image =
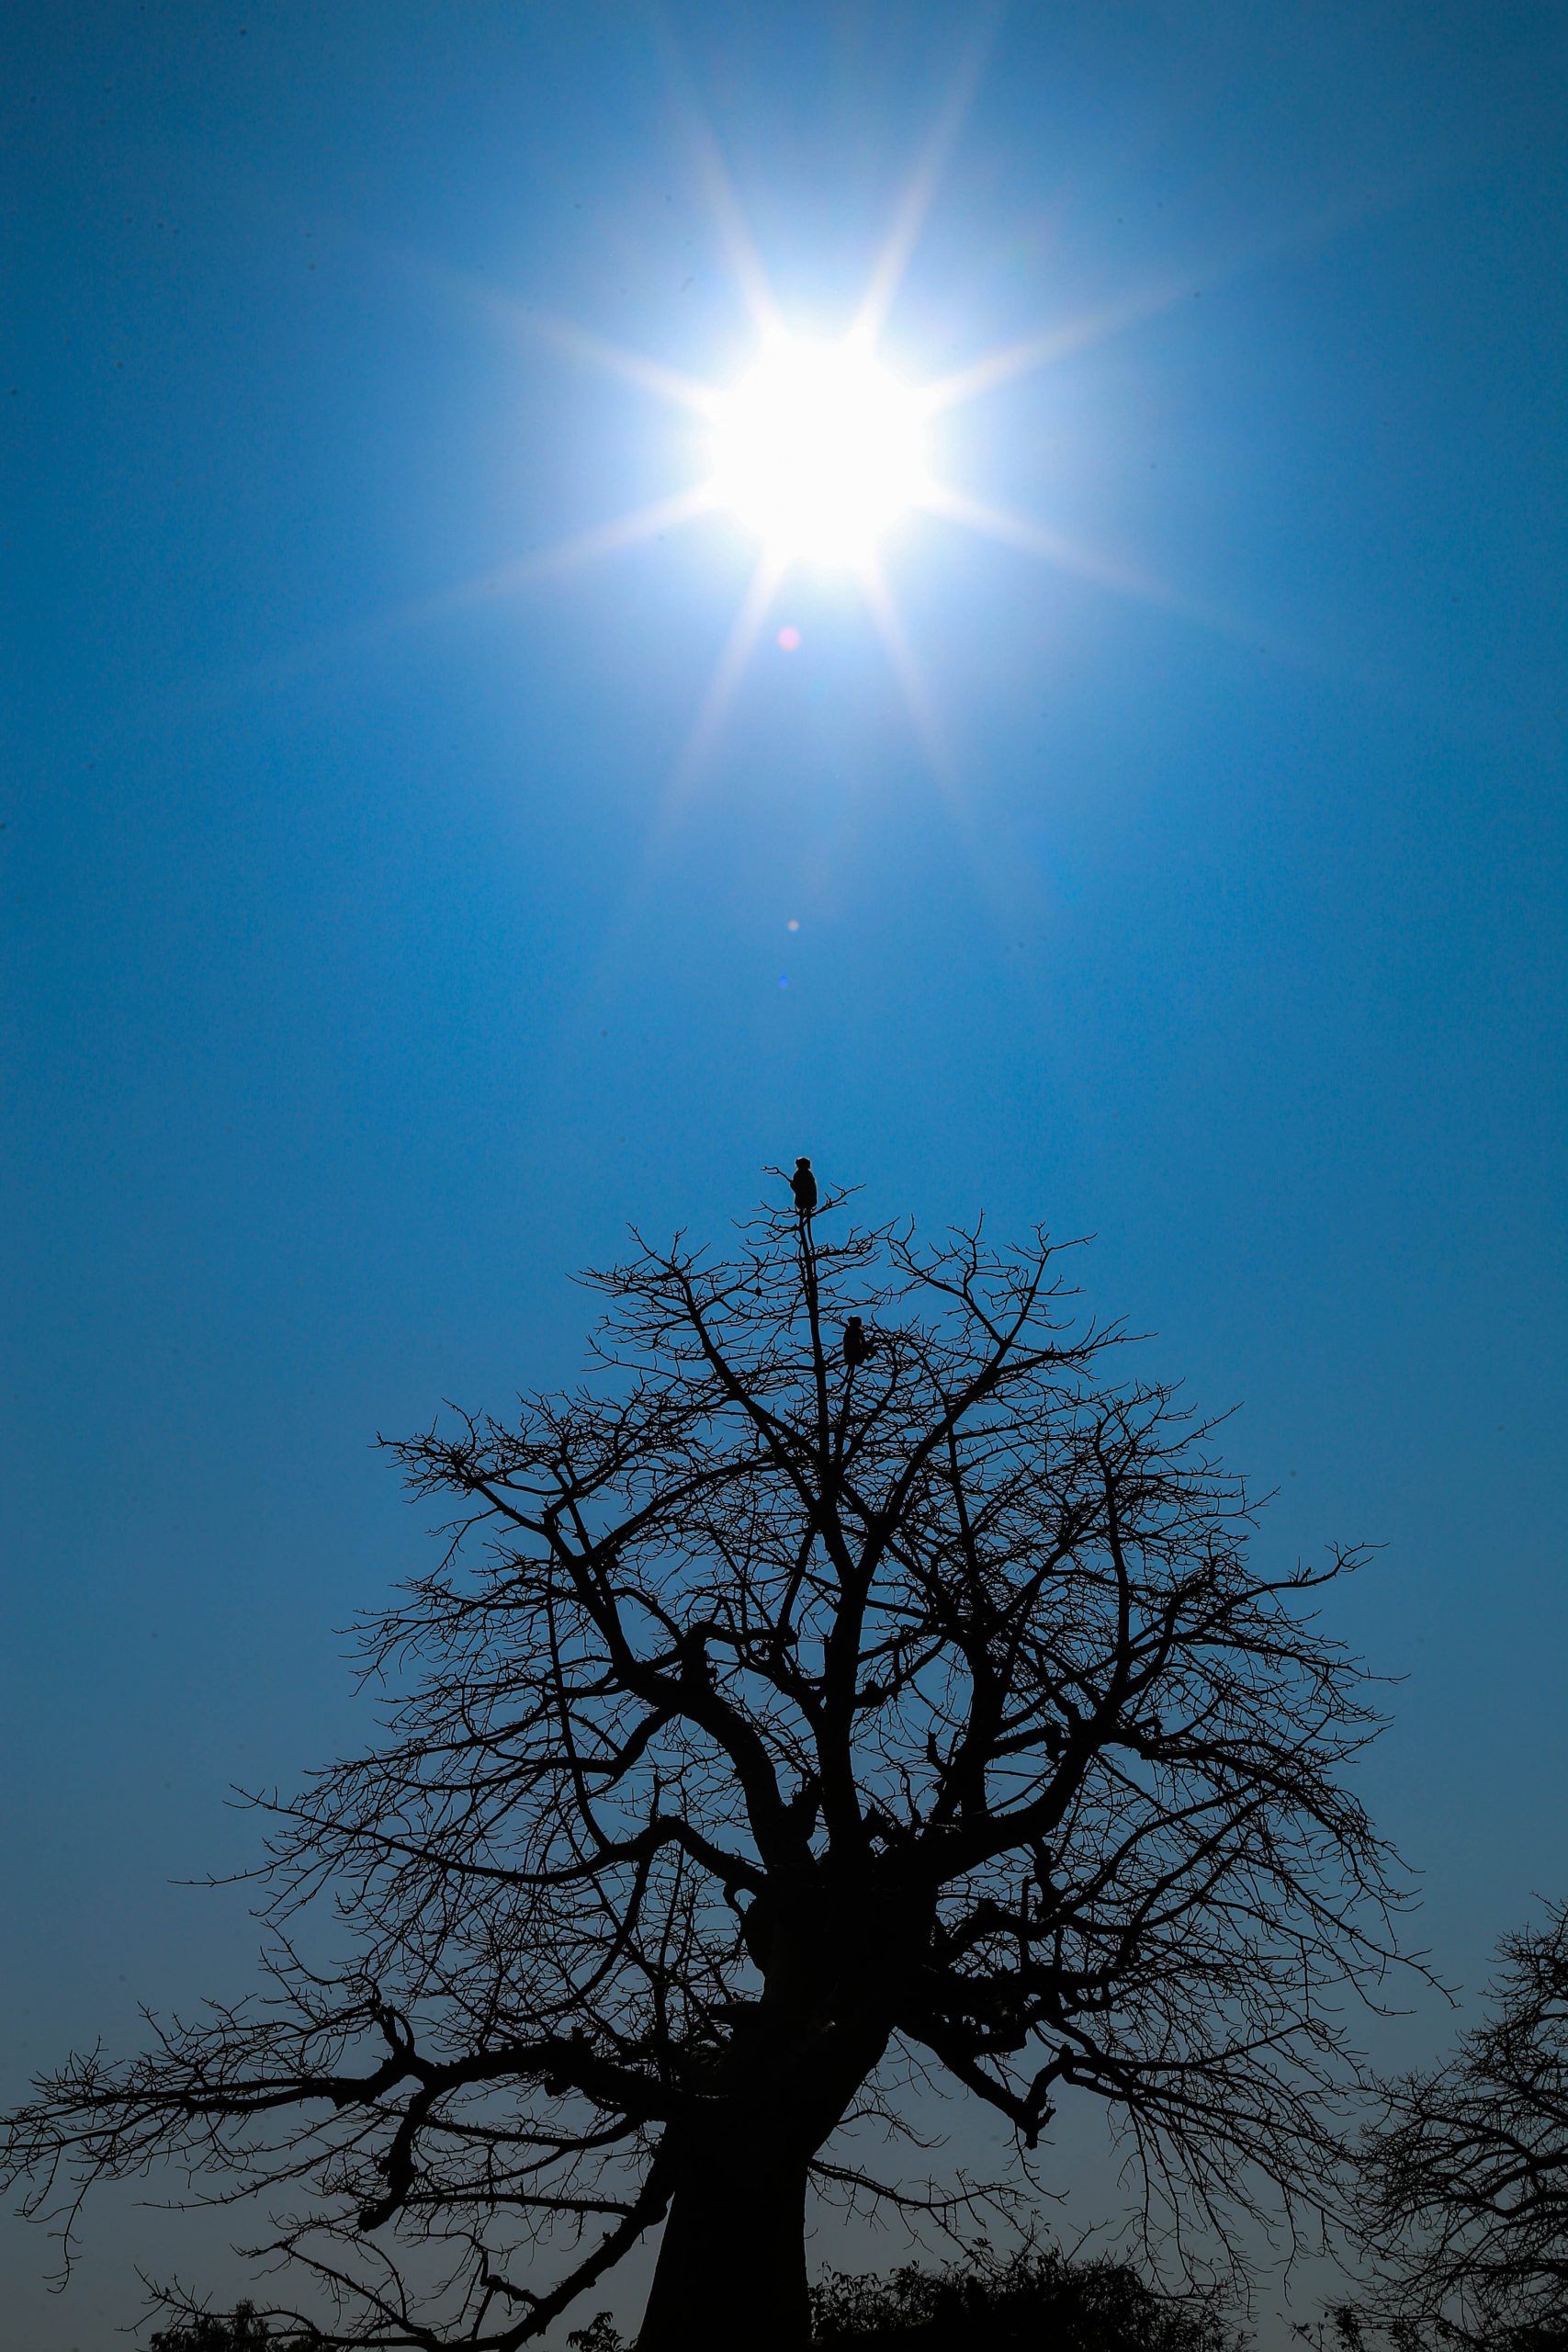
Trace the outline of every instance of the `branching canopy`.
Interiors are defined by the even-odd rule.
[[[1066,2088],[1112,2102],[1154,2208],[1224,2232],[1272,2191],[1308,2215],[1332,2196],[1345,1993],[1373,1993],[1390,1958],[1387,1860],[1343,1773],[1373,1728],[1359,1671],[1311,1620],[1314,1594],[1358,1562],[1256,1571],[1247,1497],[1169,1390],[1138,1376],[1122,1330],[1078,1324],[1051,1243],[997,1251],[978,1230],[925,1249],[906,1230],[833,1230],[841,1202],[761,1217],[725,1261],[675,1241],[590,1279],[606,1311],[584,1386],[525,1399],[516,1421],[463,1419],[394,1447],[415,1493],[455,1511],[443,1562],[364,1631],[367,1668],[387,1695],[384,1737],[272,1812],[267,1994],[158,2030],[140,2059],[74,2058],[12,2123],[8,2154],[46,2211],[65,2184],[185,2164],[200,2195],[270,2191],[279,2248],[332,2290],[342,2344],[512,2347],[536,2336],[681,2198],[748,2117],[828,2187],[919,2201],[920,2188],[870,2181],[832,2143],[844,2120],[881,2111],[902,2066],[932,2070],[996,2109],[1032,2149]],[[325,1907],[350,1962],[306,1962],[299,1915]]]

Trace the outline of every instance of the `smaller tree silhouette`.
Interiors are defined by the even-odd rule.
[[[1510,1935],[1500,1944],[1500,1971],[1490,1991],[1491,2016],[1461,2037],[1453,2058],[1438,2069],[1411,2075],[1393,2086],[1387,2122],[1366,2143],[1366,2160],[1386,2267],[1378,2309],[1396,2341],[1471,2344],[1517,2352],[1550,2352],[1568,2346],[1568,1908],[1553,1905],[1543,1928]]]

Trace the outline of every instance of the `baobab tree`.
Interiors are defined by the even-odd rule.
[[[443,1560],[364,1631],[367,1666],[388,1697],[378,1744],[270,1806],[267,1996],[169,2025],[129,2064],[77,2056],[12,2120],[8,2149],[40,2212],[173,2159],[200,2194],[271,2193],[271,2248],[330,2290],[334,2346],[517,2347],[536,2337],[660,2223],[641,2352],[708,2352],[745,2333],[766,2352],[800,2352],[809,2330],[803,2231],[811,2190],[910,2204],[965,2195],[866,2168],[867,2130],[896,2125],[910,2070],[979,2100],[1011,2127],[1024,2175],[1065,2091],[1110,2102],[1151,2212],[1233,2244],[1240,2216],[1323,2217],[1334,2190],[1346,1994],[1371,1994],[1390,1962],[1391,1865],[1344,1773],[1375,1726],[1362,1672],[1313,1621],[1314,1596],[1358,1564],[1354,1551],[1267,1574],[1248,1564],[1254,1514],[1204,1425],[1137,1369],[1123,1330],[1082,1321],[1051,1241],[995,1250],[979,1229],[925,1247],[908,1228],[838,1229],[845,1203],[826,1194],[750,1223],[726,1259],[674,1240],[590,1278],[604,1314],[582,1386],[524,1399],[516,1420],[458,1419],[394,1448],[416,1495],[447,1507]],[[327,1930],[307,1956],[304,1919],[324,1912]]]

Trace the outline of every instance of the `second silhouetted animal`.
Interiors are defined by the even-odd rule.
[[[852,1370],[863,1363],[873,1351],[873,1340],[866,1332],[862,1317],[852,1314],[846,1320],[841,1341],[842,1355],[846,1365]]]

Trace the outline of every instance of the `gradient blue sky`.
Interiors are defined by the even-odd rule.
[[[1066,357],[952,413],[942,431],[949,479],[1164,585],[1158,598],[1115,592],[932,519],[898,537],[887,570],[946,752],[934,768],[853,587],[792,578],[704,764],[681,763],[753,557],[717,520],[488,595],[465,588],[693,479],[692,420],[561,345],[555,319],[717,381],[744,364],[750,329],[700,160],[707,126],[786,314],[825,332],[853,309],[980,20],[948,6],[554,5],[11,0],[6,28],[0,443],[6,514],[0,856],[4,971],[4,1985],[6,2088],[76,2040],[132,2036],[135,2009],[244,1982],[251,1939],[238,1903],[168,1883],[254,1851],[225,1786],[295,1776],[363,1728],[333,1630],[427,1555],[371,1435],[574,1371],[587,1307],[570,1270],[614,1252],[627,1219],[716,1234],[800,1149],[884,1212],[1099,1233],[1085,1280],[1208,1405],[1240,1401],[1231,1453],[1278,1498],[1264,1541],[1287,1555],[1337,1534],[1386,1547],[1335,1623],[1403,1684],[1367,1785],[1427,1885],[1423,1934],[1450,1974],[1473,1986],[1495,1936],[1567,1885],[1562,1534],[1565,21],[1555,5],[1075,1],[1002,14],[888,325],[888,351],[919,379],[1045,328],[1101,321]],[[88,2352],[135,2313],[137,2252],[233,2291],[215,2238],[108,2200],[71,2295],[42,2297],[43,2241],[6,2223],[7,2344]],[[1386,2037],[1394,2055],[1447,2037],[1430,2011]]]

